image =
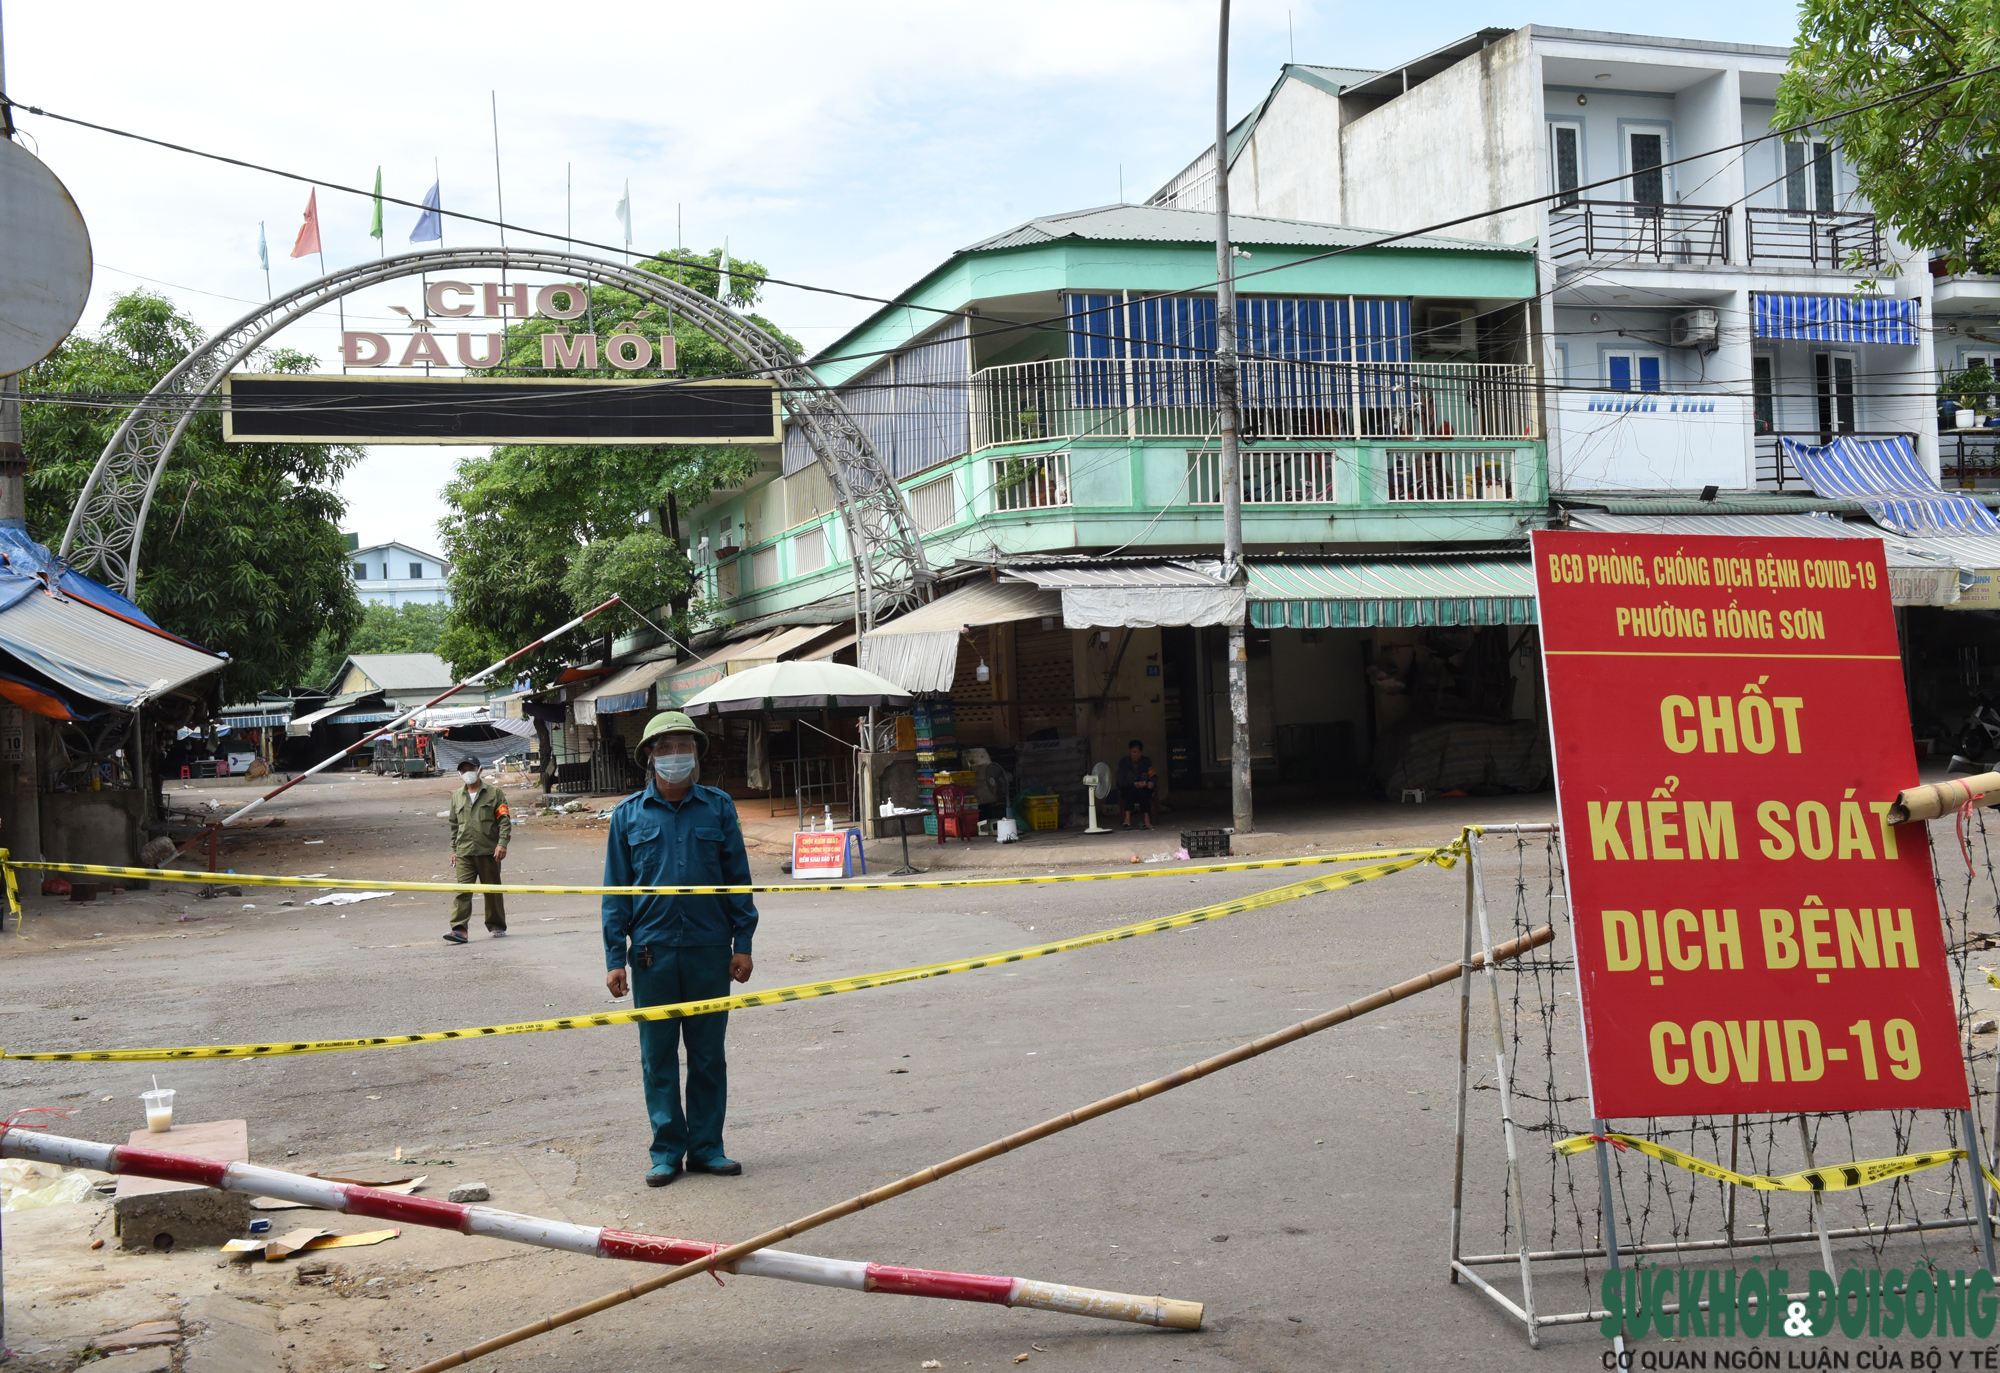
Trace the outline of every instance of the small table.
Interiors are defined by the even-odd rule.
[[[907,826],[910,818],[930,814],[926,809],[912,809],[892,808],[880,813],[882,819],[896,819],[900,822],[899,831],[902,843],[903,866],[887,876],[896,877],[919,875],[924,871],[912,867],[908,846]]]

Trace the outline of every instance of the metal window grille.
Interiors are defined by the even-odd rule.
[[[824,525],[818,525],[792,536],[793,561],[795,574],[802,575],[823,569],[828,561],[827,530]]]
[[[911,514],[920,534],[929,534],[943,530],[956,523],[958,518],[956,481],[953,476],[948,475],[912,488],[906,493]]]
[[[1515,497],[1515,450],[1391,450],[1387,455],[1387,499],[1392,502],[1471,501],[1514,501]]]
[[[1065,452],[993,460],[992,473],[995,510],[1001,512],[1069,506],[1071,502],[1069,475],[1069,454]]]
[[[1336,454],[1331,450],[1278,450],[1246,449],[1240,453],[1243,504],[1325,504],[1334,502]],[[1221,500],[1220,454],[1215,450],[1189,450],[1188,502],[1192,504],[1219,504]]]

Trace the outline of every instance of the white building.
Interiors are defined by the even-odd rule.
[[[1935,366],[2000,355],[1968,335],[1943,334],[1934,358],[1933,309],[1950,290],[1966,314],[2000,311],[1995,285],[1935,284],[1926,263],[1883,231],[1828,143],[1753,139],[1774,127],[1775,97],[1788,52],[1779,48],[1527,26],[1483,31],[1388,72],[1288,65],[1266,98],[1232,130],[1227,147],[1232,210],[1400,231],[1435,226],[1440,233],[1538,245],[1544,293],[1537,307],[1548,402],[1552,491],[1798,489],[1799,479],[1777,461],[1780,434],[1820,444],[1836,434],[1907,434],[1933,475],[1939,466],[1935,406],[1926,386]],[[1434,304],[1415,325],[1434,351],[1476,355],[1485,323],[1469,302]],[[1212,209],[1215,159],[1210,148],[1152,198],[1153,204]],[[1283,290],[1279,274],[1239,282],[1242,293]],[[1560,199],[1452,222],[1554,193]]]
[[[406,604],[450,604],[447,580],[451,566],[438,555],[398,543],[385,543],[354,550],[349,556],[358,596],[365,603],[395,606]]]

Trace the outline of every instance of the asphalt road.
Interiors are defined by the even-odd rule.
[[[908,985],[733,1014],[727,1151],[746,1165],[741,1179],[691,1178],[650,1191],[634,1027],[593,1029],[330,1055],[167,1064],[4,1063],[5,1104],[75,1106],[74,1134],[117,1139],[140,1123],[136,1095],[153,1077],[177,1089],[182,1119],[247,1118],[256,1162],[386,1169],[396,1149],[413,1159],[510,1159],[543,1189],[532,1206],[496,1187],[495,1203],[595,1224],[714,1240],[740,1238],[1457,958],[1464,887],[1461,872],[1424,869],[1162,935]],[[1457,1050],[1457,995],[1446,987],[986,1164],[785,1246],[845,1258],[1028,1277],[1206,1302],[1207,1328],[1185,1335],[1047,1314],[737,1279],[688,1283],[523,1347],[540,1368],[744,1370],[1013,1366],[1104,1369],[1596,1367],[1606,1343],[1588,1326],[1547,1332],[1539,1354],[1487,1300],[1446,1282]],[[23,936],[0,943],[0,1037],[14,1051],[315,1039],[513,1022],[611,1007],[593,900],[511,898],[512,938],[443,944],[445,898],[396,896],[345,907],[278,906],[313,894],[246,888],[243,897],[201,901],[180,890],[127,893],[90,906],[32,900]],[[1002,950],[1191,908],[1296,880],[1296,871],[893,894],[771,896],[761,900],[754,989]],[[245,871],[427,877],[448,871],[440,818],[449,782],[331,779],[301,788],[271,810],[288,824],[233,840],[225,865]],[[538,1253],[467,1265],[420,1297],[369,1327],[380,1358],[399,1368],[632,1281],[630,1266]],[[595,881],[603,829],[537,818],[516,827],[508,878]],[[1504,1163],[1492,1094],[1473,1094],[1482,1128],[1467,1152],[1473,1247],[1496,1243]],[[293,1370],[356,1366],[357,1335],[289,1333]],[[393,1266],[395,1246],[342,1252]]]

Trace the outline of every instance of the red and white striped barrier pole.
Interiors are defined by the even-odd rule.
[[[714,1254],[725,1245],[553,1221],[475,1204],[460,1204],[353,1184],[334,1182],[252,1165],[138,1147],[84,1141],[15,1126],[0,1134],[0,1156],[179,1182],[295,1202],[323,1210],[490,1237],[589,1256],[677,1266]],[[1014,1306],[1181,1329],[1201,1328],[1202,1303],[1125,1294],[1018,1278],[919,1269],[835,1259],[763,1249],[721,1266],[721,1271],[831,1287]]]

